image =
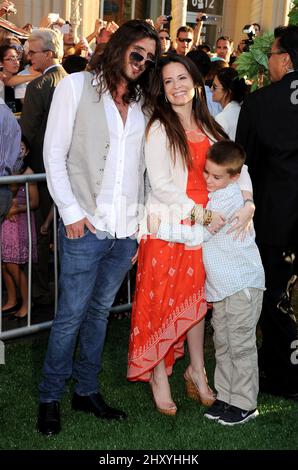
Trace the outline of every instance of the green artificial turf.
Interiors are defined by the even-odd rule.
[[[0,449],[12,449],[119,450],[131,449],[150,450],[158,450],[269,449],[298,449],[298,403],[267,395],[259,394],[259,417],[245,424],[229,428],[203,418],[204,407],[186,397],[183,380],[183,372],[187,365],[187,356],[176,363],[171,380],[173,396],[179,409],[176,417],[170,417],[159,414],[154,407],[148,384],[142,383],[131,383],[126,380],[127,350],[129,331],[129,320],[125,319],[120,321],[114,320],[110,322],[103,361],[103,369],[100,375],[103,395],[110,404],[125,410],[130,416],[125,422],[106,422],[80,412],[73,412],[70,407],[70,402],[73,385],[72,381],[68,382],[62,405],[62,430],[59,435],[49,438],[40,435],[35,429],[38,398],[38,384],[41,377],[41,370],[47,343],[47,334],[6,342],[6,365],[0,365]],[[212,342],[210,332],[207,328],[206,341],[206,365],[211,384],[214,365]]]

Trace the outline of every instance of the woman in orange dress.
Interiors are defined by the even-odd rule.
[[[140,380],[150,382],[157,409],[164,414],[174,415],[177,409],[171,395],[168,377],[171,373],[175,360],[184,356],[184,342],[187,337],[190,364],[184,374],[189,394],[208,405],[212,404],[214,397],[207,383],[204,366],[203,342],[204,334],[204,317],[207,311],[204,291],[205,275],[202,259],[201,248],[187,249],[184,244],[172,243],[150,237],[150,229],[156,217],[173,222],[187,221],[193,213],[197,213],[199,222],[210,221],[210,216],[203,208],[207,202],[207,190],[203,175],[206,153],[210,145],[210,139],[221,140],[227,138],[220,127],[209,114],[203,95],[204,89],[202,81],[194,64],[187,58],[172,54],[161,61],[161,89],[157,99],[154,112],[148,124],[145,148],[145,158],[151,189],[146,204],[147,217],[141,231],[143,236],[140,243],[136,289],[133,307],[129,351],[128,379],[134,381]],[[214,213],[209,229],[217,230],[225,223],[221,215]]]

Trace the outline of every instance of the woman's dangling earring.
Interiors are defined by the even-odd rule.
[[[199,95],[197,87],[195,87],[195,91],[194,98],[196,101],[199,97]]]
[[[165,99],[166,103],[170,103],[169,102],[166,95],[165,94]]]

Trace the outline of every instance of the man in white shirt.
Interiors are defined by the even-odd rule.
[[[155,61],[160,52],[160,42],[156,32],[146,21],[132,20],[124,24],[114,33],[91,73],[86,71],[70,75],[60,83],[54,95],[48,121],[44,145],[44,157],[48,187],[61,215],[60,234],[60,294],[57,314],[54,320],[43,371],[44,377],[40,385],[40,404],[37,428],[45,435],[57,434],[61,430],[60,422],[59,403],[64,391],[65,380],[72,375],[77,383],[72,401],[72,409],[93,413],[97,418],[121,420],[126,418],[126,413],[107,406],[98,390],[98,374],[101,368],[101,359],[110,307],[137,251],[135,236],[138,226],[138,195],[141,191],[143,176],[141,156],[142,142],[145,129],[145,118],[141,108],[149,98],[149,79],[154,70]],[[78,335],[80,344],[80,355],[73,365],[73,355]]]

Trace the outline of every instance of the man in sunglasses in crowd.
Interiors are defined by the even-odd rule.
[[[256,207],[255,219],[256,237],[266,275],[266,288],[260,322],[262,337],[262,345],[259,352],[260,389],[265,392],[280,395],[290,399],[298,400],[298,350],[297,325],[291,302],[291,294],[297,278],[297,263],[295,268],[294,262],[298,255],[298,183],[298,134],[297,130],[298,116],[298,26],[293,26],[275,28],[275,39],[268,54],[269,69],[272,84],[249,95],[244,102],[239,117],[236,140],[244,146],[247,154],[247,163],[253,184]]]
[[[157,33],[146,21],[132,20],[122,25],[113,35],[90,72],[82,72],[71,75],[61,81],[55,92],[48,120],[44,146],[44,158],[49,190],[57,206],[62,220],[59,228],[60,246],[60,294],[57,313],[52,326],[40,389],[40,401],[37,429],[45,435],[57,434],[61,430],[59,404],[64,391],[65,381],[72,375],[76,382],[75,392],[72,399],[72,409],[94,414],[98,418],[110,420],[122,420],[126,418],[125,412],[112,408],[106,404],[98,388],[98,380],[109,312],[117,292],[136,255],[137,247],[135,237],[138,227],[138,195],[142,193],[143,167],[141,158],[145,124],[144,111],[150,97],[150,75],[155,73],[155,63],[160,53],[160,41]],[[80,353],[73,364],[73,356],[78,336]]]
[[[175,49],[177,54],[185,56],[191,50],[193,46],[194,36],[194,29],[188,26],[181,26],[177,31],[176,43],[176,47]]]

